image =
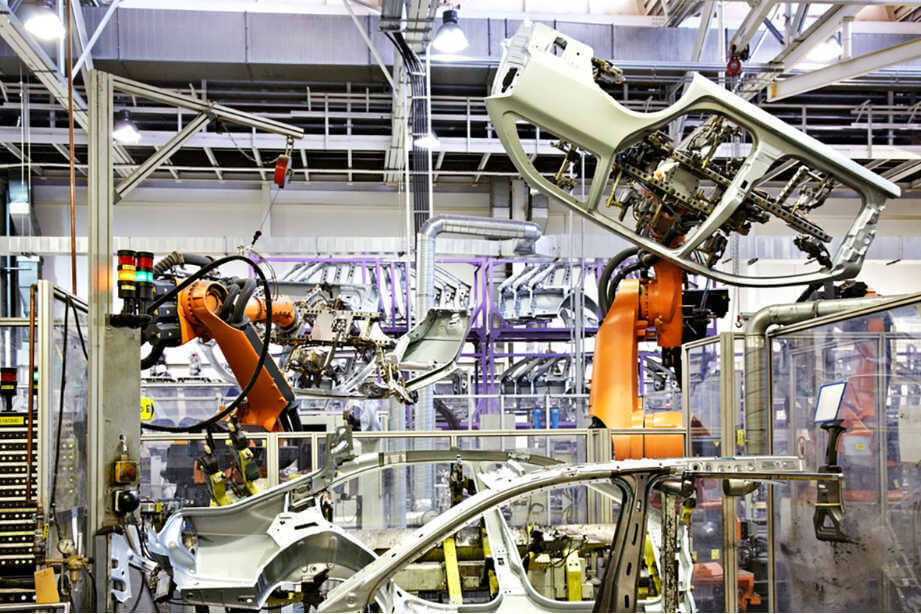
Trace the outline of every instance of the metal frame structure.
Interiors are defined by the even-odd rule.
[[[389,92],[383,82],[371,94],[364,84],[344,83],[344,93],[316,95],[307,86],[307,110],[290,111],[290,107],[302,105],[304,90],[297,86],[296,104],[289,104],[286,113],[266,113],[278,120],[323,123],[322,136],[315,130],[298,144],[302,163],[296,179],[329,178],[396,184],[404,168],[406,103],[405,71],[397,59],[391,73],[384,71],[392,85]],[[502,151],[482,113],[469,113],[470,106],[477,107],[479,97],[464,95],[430,97],[436,132],[446,128],[435,157],[435,178],[445,181],[492,176],[511,176]],[[724,71],[725,61],[700,61],[704,40],[716,24],[712,23],[713,4],[707,4],[697,38],[686,61],[659,61],[633,60],[620,63],[631,76],[624,88],[622,102],[636,109],[651,110],[673,97],[677,87],[688,80],[687,71],[696,70],[715,75]],[[797,59],[839,27],[846,27],[849,10],[879,1],[838,0],[815,22],[822,26],[801,32],[806,16],[813,17],[806,3],[798,3],[795,18],[788,7],[783,50],[771,62],[746,63],[741,93],[753,96],[783,73],[790,74]],[[67,96],[62,66],[63,42],[58,45],[56,62],[26,31],[6,2],[0,3],[0,35],[28,66],[55,101],[29,101],[33,112],[50,111],[49,118],[54,126],[54,112],[66,107]],[[227,135],[212,133],[192,136],[184,151],[199,155],[202,161],[163,165],[156,176],[177,181],[205,178],[252,181],[264,177],[267,170],[240,163],[231,152],[238,149]],[[118,0],[88,16],[78,2],[72,7],[78,58],[74,67],[87,81],[88,71],[94,67],[93,50],[103,33],[118,39],[115,14],[128,15],[133,9],[120,9]],[[696,13],[700,3],[649,2],[648,17],[636,16],[603,20],[611,27],[678,25]],[[66,129],[41,128],[30,138],[42,151],[31,156],[33,170],[52,176],[66,170],[67,161],[57,161],[67,140]],[[904,143],[904,147],[890,147],[893,135],[903,130],[896,124],[866,150],[844,142],[852,140],[854,129],[842,134],[841,151],[854,158],[905,159],[918,153],[916,145]],[[496,10],[489,13],[491,23],[480,22],[487,33],[488,58],[471,58],[449,65],[487,70],[497,64],[495,38],[504,35],[505,19],[519,19],[522,14]],[[436,3],[414,0],[407,5],[407,40],[421,51],[427,42]],[[116,149],[115,169],[125,177],[137,166],[133,157],[149,145],[163,147],[174,135],[165,130],[161,128],[144,130],[143,146]],[[782,4],[771,0],[753,3],[745,22],[748,38],[762,36],[781,13]],[[360,44],[381,43],[368,34],[374,29],[373,11],[359,10],[360,20],[349,5],[324,7],[319,13],[340,16],[352,31],[350,19],[359,25]],[[918,72],[910,67],[905,71],[874,70],[874,80],[883,79],[898,91],[895,96],[911,95]],[[601,25],[596,16],[575,11],[543,16],[589,29]],[[75,102],[77,125],[86,129],[88,119],[85,101],[78,90]],[[376,74],[390,49],[381,49],[382,57],[371,44],[367,64]],[[832,106],[819,99],[818,105],[804,100],[805,115],[822,116]],[[0,129],[0,142],[11,145],[20,139],[18,128]],[[128,106],[136,117],[156,117],[159,109],[149,106]],[[16,107],[8,95],[17,93],[16,83],[0,83],[7,109]],[[830,126],[821,116],[809,129],[827,131],[835,137],[842,127]],[[542,156],[555,158],[560,153],[537,141]],[[208,81],[188,86],[192,93],[209,91]],[[382,123],[366,134],[361,134],[372,118]],[[436,71],[449,66],[446,61],[432,58]],[[260,100],[261,111],[277,105],[271,101]],[[255,140],[256,151],[275,147]],[[158,4],[157,8],[169,14],[174,6]],[[10,150],[17,166],[25,158]],[[846,83],[837,90],[843,94],[854,86]],[[481,11],[466,12],[479,19],[486,16]],[[98,20],[95,31],[90,32],[86,24]],[[82,148],[83,134],[77,134],[78,151]],[[756,18],[775,9],[771,19]],[[63,17],[63,0],[58,0],[59,10]],[[184,121],[180,114],[177,123],[181,129]],[[264,83],[274,89],[278,82]],[[86,164],[77,165],[85,173]],[[309,6],[302,13],[314,12]]]
[[[688,355],[694,349],[710,346],[716,346],[719,353],[720,375],[720,449],[727,455],[737,449],[738,416],[739,412],[735,368],[735,342],[743,338],[739,333],[725,332],[682,345],[681,353],[682,369],[682,409],[685,415],[684,422],[688,429],[688,435],[685,439],[685,454],[690,457],[692,453],[693,436],[690,430],[690,377],[691,367]],[[722,502],[722,559],[724,602],[723,607],[725,612],[738,612],[738,585],[736,580],[738,569],[738,551],[735,530],[737,518],[737,505],[735,497],[724,495]],[[774,607],[773,596],[769,603],[772,612]]]
[[[89,105],[88,156],[90,173],[88,179],[89,234],[88,238],[89,300],[88,450],[89,502],[89,529],[93,534],[114,522],[110,501],[112,491],[108,476],[109,466],[119,456],[121,441],[126,444],[129,456],[139,454],[140,423],[138,414],[124,409],[139,406],[140,392],[140,342],[138,330],[110,327],[108,317],[113,308],[113,261],[114,255],[112,229],[118,192],[114,184],[113,174],[116,149],[112,142],[113,94],[116,89],[198,111],[227,121],[291,138],[297,138],[303,134],[299,129],[259,117],[118,77],[99,70],[90,70],[87,84]],[[111,563],[106,535],[100,535],[95,542],[95,560],[107,562],[96,573],[99,594],[109,595],[107,584]],[[129,179],[122,193],[135,186],[165,158],[156,155],[149,163],[143,163]],[[195,130],[183,131],[173,142],[173,151]]]
[[[240,102],[269,119],[298,123],[323,122],[320,134],[312,130],[296,142],[299,165],[291,180],[304,183],[351,177],[356,181],[393,182],[393,169],[378,168],[360,156],[381,156],[392,147],[388,136],[380,135],[380,126],[371,122],[394,122],[392,98],[365,88],[361,91],[347,83],[341,92],[307,92],[307,110],[275,110],[278,103]],[[890,135],[904,136],[915,128],[913,121],[899,121],[917,112],[912,104],[878,104],[869,131],[865,122],[847,122],[847,114],[857,114],[866,104],[803,101],[764,103],[760,107],[807,132],[820,135],[845,156],[860,160],[903,160],[919,154],[920,146],[905,144],[890,147]],[[432,95],[433,121],[437,129],[462,136],[441,136],[432,170],[442,183],[479,177],[514,177],[520,174],[507,169],[505,150],[492,134],[481,96]],[[174,181],[173,171],[183,180],[254,181],[269,169],[258,165],[243,165],[226,157],[244,143],[261,151],[282,149],[270,139],[241,133],[198,132],[183,143],[182,151],[201,157],[200,163],[164,164],[153,177]],[[162,124],[187,125],[190,109],[177,109],[165,104],[128,105],[116,104],[115,111],[128,110],[143,129],[143,142],[131,149],[165,147],[175,135],[162,129]],[[53,146],[67,146],[67,129],[34,126],[31,135],[34,151],[32,167],[49,175],[66,172],[67,160],[53,161]],[[653,89],[634,82],[617,96],[627,108],[646,112],[666,108],[669,100]],[[526,139],[526,150],[539,156],[541,171],[550,176],[561,155],[549,139]],[[37,91],[26,85],[31,113],[55,113],[59,106],[36,100]],[[0,142],[15,144],[22,140],[19,127],[1,127]],[[137,165],[133,160],[116,160],[116,168],[126,174]],[[828,113],[842,114],[844,122],[833,122],[828,119]],[[18,84],[4,86],[10,96],[18,94]],[[82,133],[75,135],[78,151],[85,145]],[[5,102],[5,108],[18,108],[19,103]],[[309,161],[321,153],[326,162]],[[352,165],[348,164],[347,151],[353,152]],[[726,156],[729,151],[723,148],[716,157]],[[237,89],[237,95],[246,96],[246,89]],[[697,67],[715,71],[716,65]],[[77,164],[79,170],[86,171],[87,164]],[[853,142],[863,137],[863,146]],[[39,154],[40,148],[48,149],[46,154]],[[339,133],[343,123],[346,135]]]
[[[900,296],[875,304],[835,313],[776,328],[767,332],[766,337],[769,348],[775,339],[792,335],[829,324],[911,305],[917,305],[921,299],[921,293]],[[877,377],[875,397],[881,405],[876,408],[878,423],[874,426],[880,440],[886,441],[886,422],[885,391],[879,389],[879,378]],[[771,606],[773,611],[776,596],[775,575],[775,549],[773,539],[769,543],[769,581]],[[889,498],[886,482],[880,479],[879,501],[883,511],[881,517],[888,518],[887,508],[889,504]],[[773,535],[774,525],[774,487],[768,485],[768,514],[769,530]],[[767,373],[768,407],[774,407],[773,363],[768,363]],[[888,336],[884,333],[871,333],[872,337],[878,340],[878,356],[885,356],[884,342]],[[880,476],[886,475],[885,447],[882,447],[877,469]],[[774,429],[772,425],[767,430],[769,450],[774,454]],[[885,602],[880,606],[886,610],[892,610],[891,604]],[[884,599],[888,599],[889,591],[883,591]],[[891,337],[898,338],[898,336],[887,335]]]

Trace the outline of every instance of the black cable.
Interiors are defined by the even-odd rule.
[[[238,255],[231,255],[213,261],[153,302],[148,307],[148,312],[153,314],[159,305],[174,297],[181,291],[211,271],[231,261],[242,261],[250,265],[259,278],[265,293],[265,329],[262,347],[257,364],[249,381],[236,398],[224,409],[213,416],[194,425],[173,427],[142,423],[142,428],[155,431],[177,433],[196,432],[216,423],[234,411],[243,402],[258,380],[269,354],[269,346],[271,342],[272,320],[272,304],[271,291],[268,280],[259,265],[247,257]]]
[[[610,309],[611,303],[608,299],[608,287],[611,276],[617,268],[628,258],[637,254],[639,250],[638,246],[624,249],[607,262],[601,273],[598,283],[598,302],[601,312],[599,315],[603,321]]]
[[[88,353],[86,343],[83,334],[79,319],[79,314],[70,296],[69,295],[66,299],[67,304],[73,312],[74,314],[75,325],[81,345],[82,351],[84,358],[88,360]]]
[[[609,308],[612,306],[615,298],[617,289],[620,283],[629,274],[645,269],[649,267],[649,263],[645,262],[641,255],[639,261],[618,270],[609,283],[608,294]]]
[[[210,262],[188,277],[184,279],[181,283],[148,304],[146,310],[148,314],[154,314],[159,307],[164,303],[174,299],[180,292],[212,271],[229,262],[237,261],[241,261],[248,264],[260,274],[262,279],[266,279],[264,275],[253,260],[241,255],[230,255]]]
[[[134,603],[129,611],[132,612],[136,612],[139,605],[141,599],[144,593],[142,589],[146,584],[143,571],[140,571],[140,586],[138,591],[138,595]],[[130,581],[130,575],[129,578]]]
[[[154,276],[161,275],[173,267],[185,264],[189,264],[201,267],[206,266],[212,261],[209,257],[193,254],[183,254],[174,251],[153,265],[153,271]]]
[[[61,376],[56,434],[56,441],[53,470],[51,482],[52,487],[49,506],[49,511],[57,533],[57,539],[61,540],[61,530],[59,522],[57,521],[55,504],[61,442],[62,425],[64,416],[64,409],[66,382],[67,355],[68,351],[69,321],[70,310],[65,304],[65,312],[62,345]],[[76,324],[79,328],[79,320]]]
[[[85,572],[89,577],[91,581],[91,586],[92,606],[91,611],[96,612],[98,611],[98,597],[96,584],[96,580],[94,574],[86,568]]]
[[[240,286],[240,280],[237,280],[227,288],[227,295],[222,303],[220,311],[220,316],[222,320],[229,321],[228,319],[232,311],[235,299],[239,295],[241,287]]]
[[[796,302],[804,302],[808,300],[815,291],[819,289],[823,286],[823,282],[813,282],[807,286],[797,299]]]
[[[144,357],[141,360],[140,366],[141,370],[149,369],[155,365],[162,355],[166,347],[166,342],[159,342],[154,344],[150,352]]]
[[[245,309],[249,300],[253,294],[256,288],[256,284],[255,280],[250,278],[242,280],[239,295],[236,300],[231,320],[229,322],[233,325],[237,325],[245,321]],[[269,293],[268,287],[265,294]]]

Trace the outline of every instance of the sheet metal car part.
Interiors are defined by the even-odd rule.
[[[581,267],[564,262],[525,264],[521,272],[500,283],[498,295],[498,307],[503,319],[508,323],[518,323],[562,317],[567,326],[571,323],[574,286],[572,278],[582,281],[583,276]],[[598,323],[598,307],[591,298],[585,297],[584,315],[585,325],[589,327],[596,327]]]
[[[344,579],[368,564],[375,557],[366,547],[321,516],[315,499],[320,493],[377,468],[453,461],[459,457],[466,462],[517,462],[546,466],[557,463],[554,459],[525,453],[466,450],[389,452],[352,457],[351,433],[341,428],[339,433],[327,436],[330,463],[321,469],[225,507],[183,509],[169,518],[159,534],[149,534],[149,551],[162,567],[169,570],[183,600],[189,603],[258,609],[275,587],[284,582],[298,583],[311,564],[326,564],[332,568],[331,577]],[[196,541],[194,551],[186,546],[183,535],[190,531],[194,533]]]
[[[304,296],[310,289],[320,287],[354,311],[382,311],[385,320],[406,324],[406,297],[401,294],[409,282],[403,279],[403,268],[368,262],[347,261],[343,262],[309,262],[299,263],[286,273],[278,283],[278,293],[290,296]],[[442,267],[435,266],[435,306],[444,309],[462,309],[470,306],[471,286]]]
[[[795,457],[738,457],[734,458],[698,458],[630,460],[609,463],[555,466],[521,476],[498,481],[495,488],[480,492],[440,515],[332,590],[318,608],[320,612],[361,611],[370,601],[404,603],[409,597],[390,582],[397,571],[469,521],[520,495],[568,484],[600,482],[612,482],[620,486],[626,498],[612,550],[618,555],[609,561],[598,599],[602,611],[635,611],[636,584],[644,540],[648,488],[669,478],[678,478],[682,484],[700,478],[763,480],[841,480],[841,475],[802,472],[803,462]],[[499,595],[490,603],[465,606],[424,603],[424,610],[453,612],[505,610],[505,592],[501,587]],[[579,603],[563,608],[560,602],[554,602],[550,610],[531,600],[527,606],[539,612],[578,608]],[[507,611],[520,611],[522,600],[516,598]]]
[[[560,484],[601,480],[597,487],[610,489],[610,478],[629,483],[635,474],[667,476],[678,472],[686,477],[733,477],[751,479],[837,479],[841,476],[801,474],[802,463],[795,458],[683,459],[672,461],[628,461],[598,465],[565,466],[550,458],[520,453],[458,450],[381,453],[351,459],[350,439],[346,431],[328,439],[331,463],[328,467],[227,507],[185,509],[173,515],[158,535],[151,535],[149,549],[164,569],[169,569],[183,599],[187,602],[258,609],[281,583],[297,583],[317,565],[326,565],[332,578],[344,581],[320,607],[333,611],[361,609],[351,604],[374,599],[383,611],[494,611],[527,605],[540,611],[586,611],[590,603],[563,604],[540,597],[528,583],[512,539],[496,506],[516,495]],[[377,560],[362,544],[323,519],[317,504],[317,494],[375,468],[405,464],[443,462],[459,457],[465,462],[522,463],[553,468],[526,474],[521,478],[496,480],[493,490],[479,494],[438,517]],[[500,596],[488,604],[455,607],[435,604],[417,599],[388,582],[400,567],[481,511],[485,516],[501,585]],[[184,543],[185,527],[191,528],[197,540],[193,552]],[[360,592],[363,581],[375,581],[375,590]]]
[[[471,324],[469,309],[430,309],[421,321],[399,338],[388,337],[380,328],[380,314],[327,308],[302,311],[301,319],[313,323],[309,335],[277,337],[277,342],[293,347],[285,366],[286,371],[296,373],[295,380],[306,381],[308,385],[295,388],[297,394],[319,397],[348,398],[385,398],[391,395],[405,403],[415,403],[415,390],[449,375],[454,369]],[[332,369],[336,366],[337,354],[345,357],[344,371],[331,378]],[[402,370],[415,373],[410,379],[403,379]]]
[[[670,601],[663,594],[636,602],[638,610],[649,612],[671,611],[692,612],[696,611],[691,589],[693,569],[689,526],[676,521],[675,515],[663,515],[661,509],[668,509],[668,505],[647,508],[646,530],[652,542],[653,552],[660,575],[676,579]],[[532,600],[546,601],[551,612],[561,609],[561,603],[547,600],[530,586],[527,580],[527,572],[517,550],[512,533],[503,515],[497,507],[485,514],[489,544],[504,543],[507,560],[504,564],[511,569],[521,585],[517,589],[518,593],[532,595]],[[478,491],[488,488],[501,488],[503,479],[524,475],[523,466],[510,463],[489,472],[478,471],[474,474]],[[616,486],[610,483],[598,483],[590,487],[618,503],[623,503],[623,492]],[[569,611],[587,611],[592,607],[591,602],[567,604]],[[503,583],[504,602],[516,589],[511,590]],[[673,568],[665,569],[670,563]]]
[[[899,187],[696,73],[678,102],[658,112],[638,113],[619,104],[597,84],[592,70],[606,62],[593,58],[592,48],[543,24],[525,21],[512,38],[505,42],[503,57],[486,104],[490,119],[511,160],[530,184],[636,245],[685,269],[729,284],[762,287],[802,284],[847,278],[858,272],[876,232],[875,228],[887,198],[899,197]],[[816,270],[784,276],[758,277],[735,274],[694,259],[712,237],[722,234],[727,225],[743,225],[777,216],[806,236],[806,244],[826,249],[816,241],[828,242],[832,237],[793,208],[788,208],[754,190],[758,182],[775,162],[789,156],[800,160],[828,179],[825,188],[837,181],[856,191],[863,203],[835,254]],[[616,158],[631,146],[645,143],[657,130],[689,113],[707,113],[727,118],[752,135],[751,151],[725,176],[707,170],[706,163],[697,165],[694,178],[681,153],[668,143],[656,146],[666,153],[667,168],[660,165],[646,183],[684,203],[703,219],[687,231],[681,244],[664,243],[640,234],[606,211],[603,195],[614,167],[625,168]],[[563,176],[555,182],[541,175],[529,158],[518,132],[518,121],[528,122],[597,158],[589,193],[583,202],[564,189]],[[701,201],[695,187],[703,179],[716,182],[722,192],[718,202]],[[576,149],[569,149],[567,156],[579,157]]]

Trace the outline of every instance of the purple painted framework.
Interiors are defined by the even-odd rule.
[[[498,353],[497,344],[515,341],[565,341],[571,339],[571,331],[566,328],[548,326],[543,321],[527,327],[509,325],[503,320],[496,307],[493,278],[494,268],[514,264],[544,264],[557,261],[551,258],[509,258],[472,257],[468,258],[437,258],[436,262],[442,264],[467,264],[473,268],[471,327],[466,340],[474,346],[474,353],[464,353],[463,357],[475,357],[474,394],[495,394],[496,359],[501,358],[531,356],[526,352]],[[407,320],[397,317],[397,295],[399,294],[405,314],[409,312],[411,304],[408,262],[395,257],[359,257],[269,257],[264,260],[271,263],[327,263],[356,265],[362,272],[362,283],[368,283],[368,272],[373,268],[379,288],[386,268],[392,284],[395,279],[397,268],[401,268],[402,278],[398,293],[391,291],[390,317],[382,328],[387,334],[397,336],[408,331]],[[587,266],[594,271],[596,285],[604,265],[603,259],[586,261]],[[586,336],[593,336],[598,328],[585,328]],[[378,308],[383,310],[383,292],[379,291]],[[477,411],[488,411],[487,400],[483,399],[478,402],[484,406]]]
[[[545,264],[558,261],[551,258],[497,258],[481,256],[464,258],[435,258],[438,264],[465,264],[473,267],[471,327],[466,340],[473,345],[474,352],[461,353],[463,357],[474,357],[474,395],[496,395],[496,361],[500,358],[551,356],[555,354],[520,352],[497,352],[499,343],[516,342],[569,341],[572,332],[566,328],[552,327],[541,321],[529,326],[514,326],[507,324],[500,314],[495,301],[493,275],[495,267],[517,264]],[[321,263],[352,264],[361,269],[362,283],[369,283],[368,272],[373,269],[379,285],[378,309],[384,310],[383,293],[380,288],[385,269],[389,274],[391,284],[389,317],[382,330],[389,335],[398,336],[406,333],[408,329],[407,321],[397,315],[397,295],[402,303],[403,313],[408,314],[411,308],[411,292],[409,287],[410,269],[408,261],[395,257],[356,256],[352,257],[267,257],[265,262],[292,263]],[[603,259],[585,260],[585,265],[594,272],[596,287],[605,263]],[[480,398],[477,403],[476,415],[491,411],[489,400]],[[392,291],[398,268],[402,274],[402,282],[397,292]],[[595,336],[598,328],[586,327],[585,337]],[[658,352],[641,352],[640,359],[659,356]],[[711,320],[707,335],[716,335],[716,324]],[[640,377],[640,395],[644,383]]]

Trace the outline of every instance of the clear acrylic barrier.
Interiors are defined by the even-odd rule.
[[[700,480],[698,484],[697,503],[691,515],[691,540],[694,571],[693,581],[695,602],[701,612],[720,612],[724,610],[724,560],[722,495],[719,480]],[[700,344],[688,347],[686,353],[688,411],[690,416],[691,456],[720,456],[722,449],[722,378],[721,345],[717,337]]]
[[[88,546],[86,542],[88,433],[87,420],[88,363],[87,358],[87,312],[81,302],[55,290],[53,297],[53,327],[50,352],[51,398],[44,397],[49,406],[47,432],[49,453],[42,456],[46,467],[42,473],[48,477],[47,499],[50,513],[54,513],[53,523],[61,529],[61,536],[69,538],[76,544]],[[57,531],[50,531],[49,545],[50,556],[56,556]]]
[[[921,540],[918,529],[918,511],[921,507],[921,445],[921,361],[917,350],[921,345],[921,317],[918,303],[897,304],[882,310],[810,326],[789,327],[771,334],[772,374],[773,453],[799,455],[806,463],[806,471],[814,471],[822,464],[828,434],[813,422],[818,392],[824,384],[846,382],[847,388],[838,414],[847,430],[838,445],[839,462],[845,475],[845,501],[844,532],[857,543],[840,545],[816,540],[812,522],[815,498],[815,484],[777,484],[773,489],[775,581],[778,611],[917,611],[921,605]]]
[[[697,504],[691,518],[692,553],[695,561],[694,570],[695,602],[701,612],[728,611],[764,612],[769,610],[768,534],[766,486],[762,484],[754,493],[730,499],[723,496],[720,480],[700,480],[697,495]],[[723,334],[684,345],[684,393],[690,427],[690,456],[733,456],[744,453],[744,430],[745,426],[743,385],[744,341],[741,335]]]

